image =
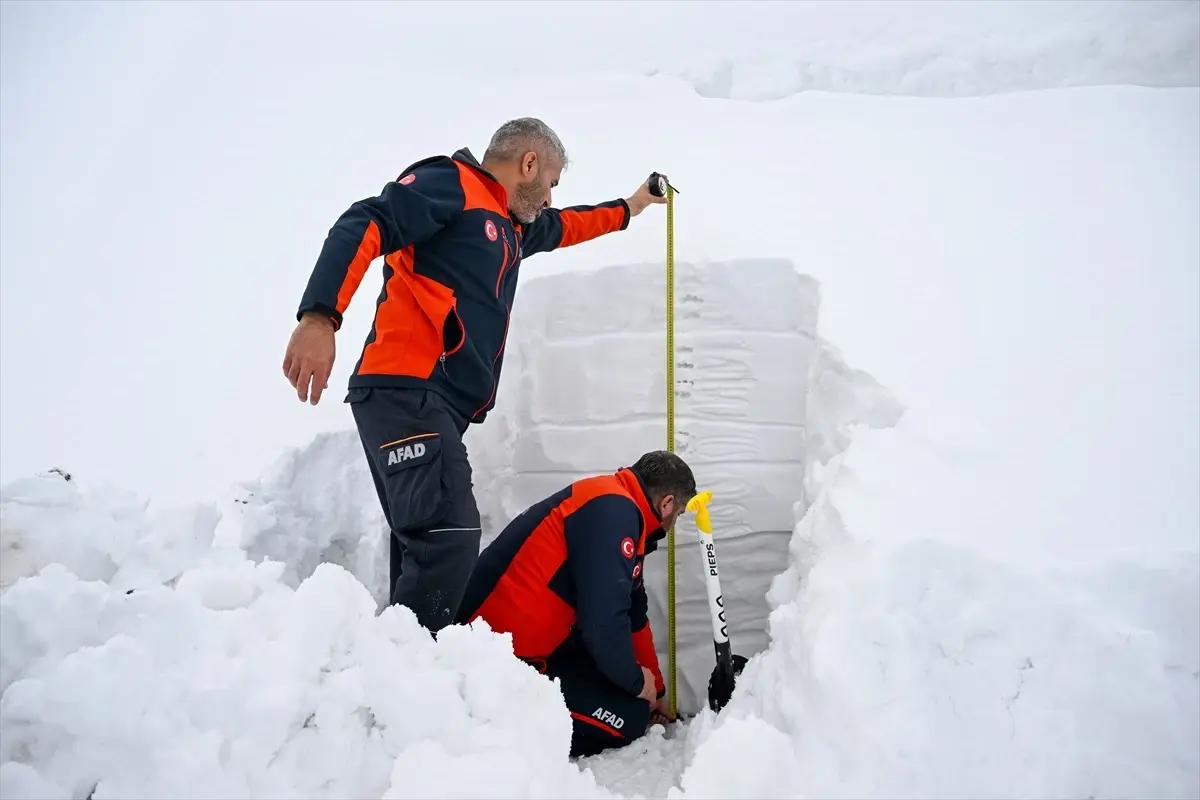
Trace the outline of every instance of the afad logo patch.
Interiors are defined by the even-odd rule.
[[[435,432],[414,435],[382,445],[380,449],[382,458],[381,467],[388,475],[398,471],[428,463],[437,456],[440,446],[439,434]]]
[[[388,452],[388,458],[387,465],[393,466],[409,460],[420,458],[425,455],[426,447],[424,443],[418,442],[393,449]]]
[[[485,223],[484,230],[489,240],[495,242],[498,236],[497,228],[493,220],[488,219]]]
[[[626,558],[633,558],[635,551],[635,544],[632,538],[626,537],[621,543],[621,548],[622,552]]]
[[[401,185],[410,185],[415,181],[416,177],[414,173],[409,174],[404,176],[398,181]]]

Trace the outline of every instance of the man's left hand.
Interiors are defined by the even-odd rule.
[[[658,197],[651,194],[649,186],[650,182],[649,177],[638,189],[635,193],[626,199],[627,204],[629,205],[631,216],[636,216],[646,209],[651,204],[664,204],[668,201],[666,197]]]
[[[665,726],[670,723],[675,721],[675,717],[670,712],[669,706],[666,697],[656,699],[651,708],[650,719],[650,725],[658,724]]]

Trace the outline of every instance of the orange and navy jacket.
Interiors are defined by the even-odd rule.
[[[417,386],[439,389],[470,421],[481,422],[494,404],[521,261],[531,255],[574,245],[626,228],[631,214],[623,198],[595,205],[543,210],[530,225],[522,225],[509,217],[507,191],[463,147],[451,156],[435,156],[415,163],[384,187],[379,196],[356,202],[340,216],[328,234],[301,299],[297,319],[310,310],[328,315],[338,327],[371,262],[383,255],[383,287],[377,299],[373,323],[349,382],[350,387]]]
[[[482,619],[495,631],[512,634],[514,655],[535,664],[564,649],[582,647],[604,675],[631,694],[640,694],[643,685],[642,666],[652,670],[660,698],[665,689],[648,619],[643,570],[644,557],[664,535],[661,519],[651,506],[643,483],[626,467],[613,474],[581,479],[518,515],[480,555],[456,617],[460,624]]]

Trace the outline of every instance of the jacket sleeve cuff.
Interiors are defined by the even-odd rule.
[[[303,305],[298,310],[296,316],[297,321],[301,320],[305,314],[310,312],[320,314],[328,317],[333,323],[335,331],[339,330],[342,325],[343,320],[342,316],[337,310],[322,303],[312,303]]]
[[[636,681],[627,687],[632,695],[637,696],[641,694],[644,684],[644,678],[640,668],[639,667]]]
[[[619,202],[623,210],[624,214],[622,223],[618,229],[619,231],[623,231],[627,229],[632,217],[631,211],[626,199],[620,197]]]

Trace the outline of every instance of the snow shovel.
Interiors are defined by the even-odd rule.
[[[713,632],[716,663],[708,684],[708,706],[715,712],[719,712],[731,699],[736,679],[741,673],[747,662],[745,657],[732,654],[719,579],[719,573],[710,518],[707,507],[712,497],[712,491],[698,493],[688,504],[686,509],[695,514],[699,540],[704,558],[705,580]]]

